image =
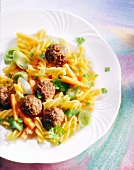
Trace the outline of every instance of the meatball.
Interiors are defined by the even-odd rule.
[[[43,126],[46,130],[49,130],[53,127],[59,125],[59,127],[64,119],[64,113],[62,109],[55,107],[51,107],[51,108],[44,110],[42,118],[42,122]]]
[[[5,109],[9,109],[11,106],[11,102],[10,93],[7,87],[3,86],[1,86],[0,89],[0,108]]]
[[[23,111],[29,115],[32,116],[36,116],[40,114],[42,110],[42,104],[41,100],[36,97],[33,95],[29,95],[25,96],[25,97],[21,99],[21,104],[20,104]]]
[[[43,101],[43,102],[47,100],[48,99],[52,99],[54,97],[55,93],[55,88],[51,82],[47,80],[39,80],[35,85],[34,91],[35,89],[35,95]]]
[[[67,49],[63,46],[62,46],[59,44],[51,44],[47,49],[45,55],[48,62],[50,64],[53,66],[58,67],[62,66],[66,63],[67,55]]]

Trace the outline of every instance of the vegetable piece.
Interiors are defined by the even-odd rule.
[[[85,106],[90,106],[90,104],[91,103],[87,102],[86,101]]]
[[[15,62],[18,66],[19,67],[22,69],[27,69],[29,64],[30,64],[30,61],[27,56],[22,53],[23,52],[18,51],[14,51],[13,54],[13,58]]]
[[[17,102],[14,94],[11,94],[11,103],[13,115],[15,121],[19,120],[18,119],[17,105]]]
[[[80,112],[78,116],[78,120],[81,127],[85,127],[90,124],[91,118],[91,114],[88,110],[84,110]]]
[[[38,79],[38,76],[35,75],[34,78],[34,80]]]
[[[12,47],[14,48],[9,49],[6,53],[4,57],[4,61],[6,65],[7,63],[7,65],[10,64],[13,60],[13,52],[15,51],[19,51],[21,50],[17,47]]]
[[[77,77],[78,81],[81,81],[82,80],[82,76],[78,75]]]
[[[67,83],[62,82],[62,80],[61,79],[57,79],[53,81],[53,84],[57,90],[61,92],[65,92],[69,89],[70,85]]]
[[[108,92],[106,88],[101,88],[102,93],[105,94]]]
[[[80,46],[85,42],[85,39],[82,37],[77,37],[76,40],[77,45]]]
[[[43,59],[45,58],[45,54],[40,54],[40,58]]]
[[[35,78],[33,81],[32,77],[29,77],[29,83],[33,93],[34,93],[34,87],[36,83]]]
[[[41,92],[42,91],[37,90],[37,98],[42,99],[43,97],[43,96]]]
[[[20,117],[16,122],[16,119],[15,121],[13,117],[10,117],[8,120],[8,121],[10,124],[10,126],[14,129],[18,129],[16,130],[22,131],[23,129],[23,124],[24,126],[22,119]],[[21,123],[20,121],[21,119]]]
[[[8,65],[9,64],[14,60],[11,58],[4,57],[4,63]]]
[[[56,127],[52,127],[49,131],[49,137],[51,140],[55,140],[63,135],[66,131],[60,126],[54,126]]]
[[[31,118],[30,118],[22,113],[21,109],[18,107],[18,112],[19,116],[23,119],[24,123],[31,129],[33,129],[35,126]]]
[[[93,87],[94,86],[94,82],[90,82],[90,86]]]
[[[77,115],[80,111],[80,109],[75,109],[77,110],[71,109],[67,109],[64,113],[69,117],[71,117]]]
[[[105,72],[109,72],[110,71],[110,67],[105,67]]]
[[[24,94],[32,94],[32,90],[30,85],[26,80],[21,77],[18,78],[18,83],[20,83],[22,88],[24,92]]]
[[[22,71],[23,72],[18,72],[13,75],[12,77],[13,81],[17,83],[19,77],[21,77],[27,81],[28,79],[28,74],[26,72]]]
[[[30,63],[31,65],[29,66],[35,66],[35,67],[39,65],[40,60],[37,58],[32,58],[30,59]]]
[[[25,127],[22,132],[20,136],[21,138],[25,140],[26,138],[27,140],[28,136],[32,135],[34,131],[35,130],[28,128],[30,127]]]
[[[32,57],[34,53],[33,53],[31,50],[29,54],[30,56],[31,57]]]
[[[77,94],[79,93],[79,87],[77,86],[70,88],[66,91],[66,95],[68,95],[69,96],[71,100],[75,99]]]
[[[8,73],[7,77],[10,78],[12,77],[12,74],[10,73]]]
[[[67,76],[62,76],[61,80],[64,82],[74,85],[80,86],[80,87],[88,89],[88,87],[81,82],[79,81],[74,80],[74,79]]]
[[[2,118],[0,118],[0,124],[3,124],[4,119]]]

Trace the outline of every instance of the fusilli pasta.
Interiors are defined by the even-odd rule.
[[[70,109],[75,109],[80,108],[82,104],[77,100],[72,100],[71,102],[69,96],[65,95],[64,97],[63,93],[59,93],[59,96],[58,97],[53,99],[49,99],[45,102],[43,103],[44,109],[48,109],[53,106],[58,106],[60,108],[66,109],[65,110],[69,108]]]

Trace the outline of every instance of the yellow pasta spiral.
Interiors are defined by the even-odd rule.
[[[81,101],[86,100],[90,100],[88,99],[93,98],[101,93],[100,89],[93,89],[95,90],[92,89],[88,90],[88,91],[84,93],[84,92],[79,93],[77,96],[77,100]]]
[[[60,138],[60,142],[64,143],[65,142],[73,135],[75,135],[73,134],[77,131],[78,127],[78,121],[76,116],[74,116],[70,118],[71,119],[67,121],[63,124],[62,128],[67,132]]]
[[[12,115],[12,109],[8,109],[10,110],[4,110],[0,112],[0,117],[1,119],[5,119],[7,117],[11,117]]]
[[[67,109],[76,109],[81,107],[82,105],[78,100],[74,100],[70,101],[70,97],[66,95],[64,96],[62,92],[58,94],[60,95],[58,96],[57,94],[57,98],[52,99],[48,99],[47,101],[43,103],[44,109],[48,109],[53,106],[59,106],[57,107],[62,108],[66,110]]]
[[[36,32],[35,38],[36,36],[38,40],[39,38],[39,40],[43,38],[44,38],[45,34],[46,36],[46,31],[43,29],[41,29],[37,34]]]
[[[13,80],[9,78],[6,76],[1,75],[0,78],[0,86],[4,86],[11,87],[13,84]]]
[[[7,138],[5,139],[10,140],[15,140],[18,136],[19,138],[19,136],[21,133],[21,131],[15,130],[8,135],[6,135]]]
[[[22,87],[20,83],[16,84],[14,84],[14,88],[16,92],[18,95],[18,96],[23,97],[24,97],[23,93],[24,95],[24,89],[23,91]]]
[[[43,128],[43,126],[39,117],[34,118],[34,123],[36,127],[35,129],[35,133],[36,133],[36,138],[39,143],[41,143],[45,141],[45,136],[49,135],[47,134],[48,132]],[[46,134],[47,134],[47,135]]]

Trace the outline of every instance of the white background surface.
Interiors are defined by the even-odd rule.
[[[2,12],[2,14],[10,11],[24,9],[59,9],[74,13],[82,17],[83,17],[88,20],[89,18],[90,20],[89,13],[91,10],[92,2],[87,0],[1,0]]]

